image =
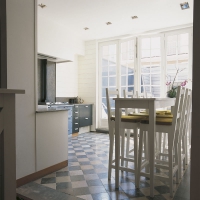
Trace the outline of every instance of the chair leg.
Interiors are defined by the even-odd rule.
[[[143,144],[143,130],[140,129],[139,140],[139,145],[138,160],[138,166],[136,176],[137,177],[136,180],[138,180],[134,183],[136,183],[135,186],[137,188],[139,188],[140,182],[140,174],[141,170],[142,158]]]
[[[109,151],[109,155],[108,170],[108,178],[110,181],[111,177],[112,168],[111,165],[112,167],[113,156],[113,152],[114,138],[114,129],[110,131],[113,133],[109,133],[110,137],[110,142]]]
[[[185,147],[185,165],[189,164],[188,163],[188,150],[187,137],[187,133],[184,138],[185,143],[184,141]]]
[[[145,160],[149,160],[149,154],[150,150],[149,149],[148,137],[148,133],[149,132],[145,131],[144,136],[144,156]],[[149,169],[150,171],[149,166],[145,166],[145,172],[148,173],[149,173]]]
[[[122,134],[121,135],[122,139],[121,137],[121,166],[124,166],[124,151],[125,147],[124,149],[125,143],[125,130],[120,130]]]
[[[135,175],[135,182],[137,182],[137,178],[139,177],[137,177],[138,167],[138,130],[136,127],[134,130],[134,161]]]
[[[178,145],[178,176],[180,180],[181,178],[182,171],[182,167],[181,154],[181,141],[179,141],[177,145]]]
[[[179,160],[178,155],[178,143],[176,144],[174,150],[175,148],[175,165],[177,165],[178,166],[178,170],[176,172],[176,181],[177,185],[179,182],[179,162],[178,158]]]
[[[130,141],[130,129],[127,129],[127,136],[126,149],[126,157],[129,157]],[[126,167],[128,167],[128,161],[126,161]]]
[[[186,152],[185,139],[184,135],[182,138],[182,148],[184,157],[183,162],[183,170],[185,170],[185,166],[186,162],[185,163]]]
[[[169,136],[172,134],[168,134],[168,152],[169,156],[168,154],[169,158],[169,181],[170,193],[170,197],[173,197],[173,147],[172,149],[173,143],[172,138]]]
[[[165,153],[166,147],[166,134],[168,133],[162,133],[164,134],[163,145],[163,153]]]

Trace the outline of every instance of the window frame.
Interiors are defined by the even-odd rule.
[[[165,52],[163,52],[164,46],[164,35],[161,33],[158,34],[152,34],[146,35],[142,35],[138,37],[138,53],[137,51],[138,56],[137,60],[138,64],[138,75],[137,73],[138,79],[138,91],[140,95],[141,91],[141,73],[142,75],[141,70],[141,52],[142,48],[141,47],[141,43],[142,39],[147,38],[161,37],[160,38],[160,50],[161,64],[161,82],[160,87],[161,85],[161,91],[160,95],[163,96],[164,94],[163,88],[164,89],[162,82],[164,76],[165,76],[163,71],[162,68],[164,69],[163,53]]]
[[[119,40],[110,40],[112,41],[108,41],[100,43],[99,42],[98,49],[98,75],[99,73],[98,80],[98,103],[98,127],[100,127],[104,128],[108,127],[108,120],[102,118],[102,68],[100,67],[101,65],[103,55],[101,49],[105,46],[116,44],[116,55],[118,54],[119,52],[119,48],[118,46]],[[116,76],[117,77],[119,72],[118,71],[118,67],[117,67],[119,64],[119,58],[116,56]],[[116,88],[118,88],[119,81],[116,77],[116,84]]]
[[[101,90],[102,84],[102,76],[101,63],[102,53],[99,49],[103,46],[114,44],[116,44],[116,79],[116,86],[119,90],[120,95],[123,96],[121,93],[121,43],[134,39],[134,91],[141,91],[141,39],[143,38],[156,37],[160,37],[161,43],[161,52],[160,50],[161,56],[161,86],[160,84],[161,90],[161,96],[165,97],[167,92],[167,88],[165,84],[166,82],[166,75],[167,73],[166,68],[167,58],[166,60],[167,46],[166,48],[167,42],[167,37],[171,35],[178,34],[189,33],[189,58],[188,71],[189,73],[188,78],[192,80],[192,42],[193,38],[192,27],[188,27],[190,28],[185,28],[174,30],[164,31],[160,31],[160,33],[153,34],[146,34],[125,38],[127,39],[118,39],[106,41],[99,41],[98,46],[98,71],[97,69],[98,75],[98,90],[97,105],[98,112],[97,110],[98,116],[98,127],[105,128],[109,127],[108,126],[108,120],[106,119],[102,119],[102,105],[99,103],[102,102],[102,88]],[[192,88],[192,82],[187,83],[187,87]]]
[[[188,54],[189,58],[188,63],[188,79],[191,79],[192,81],[192,44],[193,36],[193,32],[192,28],[183,28],[185,29],[181,29],[170,31],[168,31],[164,33],[165,45],[166,48],[164,48],[164,58],[165,64],[164,62],[165,68],[165,78],[167,74],[167,68],[166,70],[167,62],[167,37],[169,36],[181,34],[188,33],[188,39],[189,47],[188,51],[189,50]],[[188,82],[187,87],[192,88],[192,82]],[[165,86],[164,89],[165,93],[167,93],[167,86]]]

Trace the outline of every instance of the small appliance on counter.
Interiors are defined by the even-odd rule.
[[[73,104],[77,103],[76,98],[70,98],[69,100],[69,104]]]
[[[82,104],[84,101],[82,98],[77,96],[78,97],[69,99],[69,103],[72,104]]]

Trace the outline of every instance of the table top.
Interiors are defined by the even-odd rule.
[[[175,101],[176,98],[113,98],[113,100],[120,101],[124,100],[125,101],[139,101],[137,100],[144,101]]]

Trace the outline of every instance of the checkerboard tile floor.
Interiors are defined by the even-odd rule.
[[[152,199],[150,196],[149,184],[149,180],[145,178],[141,178],[140,189],[135,189],[134,180],[135,182],[135,177],[133,173],[127,173],[125,172],[120,175],[120,185],[119,190],[116,191],[115,188],[114,169],[113,171],[111,180],[108,180],[108,165],[109,143],[109,138],[108,134],[104,134],[91,132],[87,133],[81,134],[76,137],[69,137],[68,154],[68,158],[69,166],[46,176],[41,179],[34,181],[37,183],[42,185],[56,190],[60,192],[66,193],[83,199],[92,200],[105,200],[109,199],[116,200],[116,199],[123,200],[129,199],[134,200],[143,200]],[[155,196],[153,199],[166,200],[171,199],[169,196],[169,187],[163,182],[156,180],[155,183]],[[174,191],[176,191],[178,185],[174,184]]]

